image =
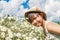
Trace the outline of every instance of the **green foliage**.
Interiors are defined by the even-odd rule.
[[[60,22],[56,22],[59,24],[60,26]]]

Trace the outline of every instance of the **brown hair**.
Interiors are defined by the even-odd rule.
[[[26,20],[31,23],[31,18],[30,20],[28,16],[30,15],[28,14],[35,13],[39,13],[37,14],[41,15],[41,17],[45,20],[47,20],[47,16],[46,16],[45,12],[39,11],[30,11],[25,13],[25,17],[29,19]]]

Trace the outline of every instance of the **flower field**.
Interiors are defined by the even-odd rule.
[[[22,18],[14,17],[11,16],[9,17],[0,18],[0,40],[45,40],[45,36],[46,38],[44,31],[43,33],[43,28],[41,27],[36,27],[32,25],[28,22],[27,22],[25,18]],[[60,24],[59,21],[58,24]]]
[[[0,21],[0,40],[44,40],[45,39],[45,35],[43,31],[43,29],[44,28],[40,27],[39,28],[32,25],[26,21],[27,20],[23,18],[21,19],[20,19],[16,17],[3,17],[5,18],[1,18]]]

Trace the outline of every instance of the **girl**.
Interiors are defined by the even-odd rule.
[[[47,19],[46,13],[41,10],[41,9],[37,7],[34,7],[30,9],[25,13],[25,17],[28,18],[27,21],[34,25],[38,27],[42,26],[43,28],[48,30],[50,32],[55,34],[59,34],[60,36],[60,26],[56,23],[52,22],[48,22]]]

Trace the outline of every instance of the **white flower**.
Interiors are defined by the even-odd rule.
[[[37,28],[39,27],[35,27],[35,32],[39,31],[38,32],[44,31],[43,30],[43,28],[41,27]]]
[[[29,36],[32,36],[33,32],[32,30],[29,34]]]
[[[15,34],[18,38],[22,36],[20,35],[22,34],[19,33]]]
[[[26,37],[26,35],[24,34],[21,36]]]
[[[34,29],[34,27],[31,28]]]
[[[33,38],[32,40],[37,40],[37,38]]]
[[[2,26],[0,24],[0,29],[2,29]]]
[[[0,22],[3,22],[5,20],[3,19],[2,18]]]
[[[31,37],[26,37],[26,40],[31,40]]]
[[[21,39],[16,39],[19,40]]]
[[[9,20],[13,19],[13,17],[8,17]]]
[[[13,40],[9,37],[4,38],[7,40]]]
[[[19,28],[15,26],[15,29],[17,29]]]
[[[7,26],[2,26],[0,25],[0,31],[2,31],[2,32],[7,32],[6,35],[4,33],[0,33],[1,35],[0,37],[5,37],[5,40],[12,40],[13,37],[15,39],[15,37],[17,37],[16,40],[20,40],[20,38],[22,38],[23,37],[24,40],[26,39],[26,40],[37,40],[37,37],[39,37],[39,36],[38,36],[39,34],[38,33],[40,33],[41,35],[43,35],[41,34],[42,32],[41,32],[41,28],[40,27],[39,28],[29,24],[27,21],[23,20],[22,21],[21,20],[18,23],[16,23],[16,20],[19,20],[13,17],[8,17],[8,18],[10,20],[10,19],[14,19],[15,21],[14,23],[9,21],[9,23],[7,25],[11,25],[9,28]],[[40,37],[42,39],[42,37]],[[16,31],[18,31],[16,32]],[[19,32],[17,33],[17,32]],[[37,32],[39,32],[37,33]],[[12,25],[13,24],[13,25]],[[21,24],[21,25],[20,24]],[[22,33],[21,33],[22,32]],[[41,33],[40,32],[41,32]],[[2,35],[3,35],[3,36]],[[5,36],[4,35],[5,35]],[[36,36],[35,35],[36,35]],[[2,39],[1,40],[2,40]]]
[[[3,31],[7,31],[7,28],[3,26],[0,26],[0,30]]]
[[[3,32],[2,31],[0,36],[3,38],[5,38],[5,33]]]
[[[24,21],[24,26],[25,24],[27,28],[28,26],[26,22],[25,22]]]
[[[8,34],[11,39],[13,37],[13,33],[9,28],[8,30]]]
[[[15,26],[11,26],[12,30],[14,27]]]

